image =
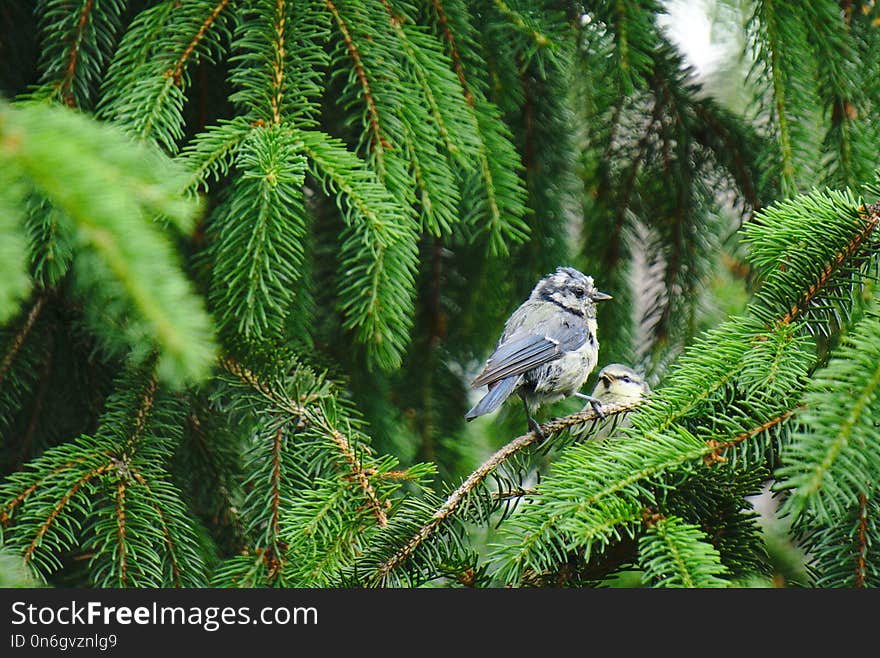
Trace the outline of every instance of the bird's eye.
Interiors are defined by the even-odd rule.
[[[573,294],[578,298],[583,298],[586,292],[584,288],[578,287],[573,289]]]
[[[628,376],[623,376],[622,379],[625,383],[632,383],[632,379]]]

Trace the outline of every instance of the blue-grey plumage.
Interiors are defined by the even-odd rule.
[[[517,393],[525,403],[530,429],[538,428],[530,414],[541,404],[576,394],[598,362],[598,345],[595,303],[612,298],[596,289],[592,278],[571,267],[560,267],[537,284],[528,298],[509,318],[494,352],[472,383],[475,388],[487,384],[490,391],[464,416],[469,420],[494,411],[512,394]]]

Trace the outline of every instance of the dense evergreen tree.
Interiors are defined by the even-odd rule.
[[[880,103],[876,56],[880,16],[873,2],[796,1],[710,2],[742,48],[724,76],[698,79],[660,21],[665,7],[656,0],[569,2],[536,0],[7,0],[0,9],[0,563],[4,581],[34,577],[59,586],[584,586],[633,584],[698,587],[780,583],[834,587],[880,586],[880,307],[875,284],[880,257],[875,111]],[[468,426],[469,384],[512,312],[539,278],[561,264],[578,266],[615,298],[599,310],[600,365],[621,360],[646,373],[654,390],[641,406],[607,405],[605,420],[569,401],[543,410],[545,441],[530,433],[516,404]],[[764,530],[749,501],[770,481],[784,524]]]

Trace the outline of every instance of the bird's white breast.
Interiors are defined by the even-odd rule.
[[[558,359],[543,366],[546,370],[538,380],[535,392],[546,397],[548,402],[572,394],[581,388],[598,361],[598,343],[596,337],[596,319],[588,319],[587,322],[591,337],[578,349],[566,353]]]

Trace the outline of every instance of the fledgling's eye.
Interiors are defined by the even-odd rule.
[[[581,287],[577,287],[573,289],[573,293],[578,299],[583,298],[586,293],[585,289]]]

